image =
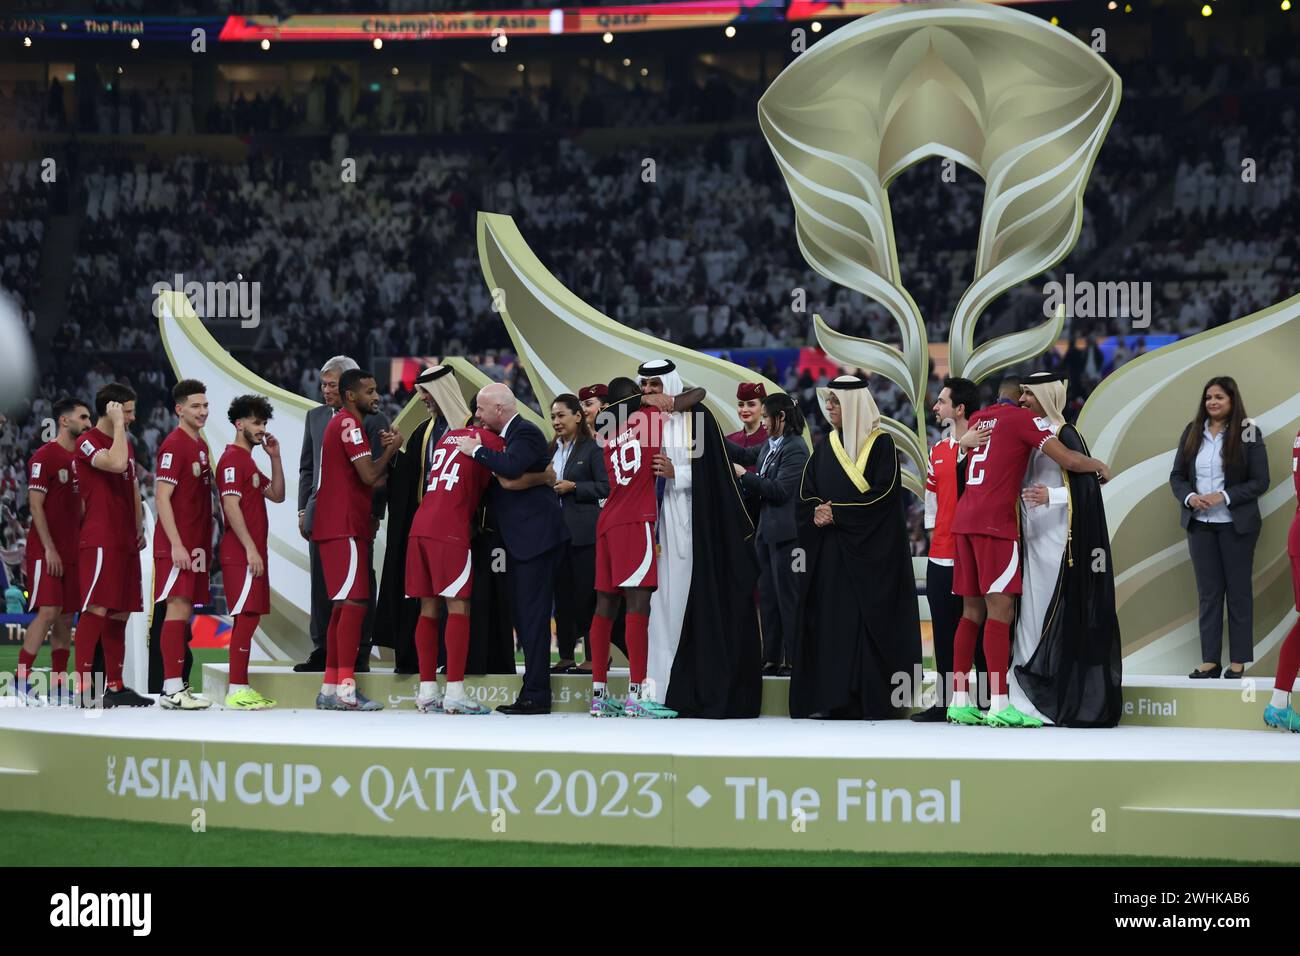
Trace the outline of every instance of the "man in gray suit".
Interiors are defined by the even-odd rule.
[[[317,488],[319,483],[321,441],[327,424],[341,405],[338,384],[343,372],[359,367],[356,361],[340,354],[331,358],[320,369],[320,385],[324,403],[308,412],[300,458],[298,497],[298,520],[300,533],[308,541],[312,580],[310,630],[313,649],[307,660],[293,667],[296,672],[323,672],[325,668],[325,642],[332,606],[326,587],[317,544],[310,540]],[[373,490],[372,507],[372,544],[367,557],[371,594],[356,665],[357,672],[368,672],[372,640],[375,597],[377,593],[373,563],[373,539],[385,512],[387,497],[385,484],[382,480]],[[365,417],[363,425],[373,450],[382,451],[380,433],[391,425],[385,414],[378,413]]]

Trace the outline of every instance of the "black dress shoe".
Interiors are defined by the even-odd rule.
[[[325,669],[326,659],[326,655],[324,649],[318,649],[312,651],[307,660],[293,666],[293,671],[300,673],[323,673]]]
[[[781,677],[790,677],[792,673],[792,667],[789,665],[781,665],[776,672],[776,676]]]
[[[935,705],[910,716],[910,720],[914,722],[946,722],[947,708],[942,705]]]
[[[498,707],[495,712],[508,715],[538,715],[551,713],[551,705],[543,704],[529,700],[518,699],[512,704]]]
[[[762,676],[767,677],[773,677],[777,676],[781,665],[774,663],[765,663],[762,668]]]
[[[1219,664],[1216,664],[1208,670],[1194,669],[1188,676],[1193,679],[1211,679],[1221,677],[1222,669]]]
[[[1239,670],[1235,670],[1230,667],[1228,668],[1224,668],[1221,676],[1225,679],[1244,679],[1245,675],[1245,669],[1243,665],[1243,668]]]
[[[550,666],[550,674],[564,674],[571,673],[574,666],[575,662],[571,660],[562,660]]]

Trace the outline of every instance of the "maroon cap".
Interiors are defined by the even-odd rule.
[[[752,383],[740,383],[737,388],[737,401],[743,401],[766,398],[765,386],[760,382],[754,382]]]
[[[599,383],[582,387],[579,391],[579,398],[581,402],[593,398],[605,399],[608,394],[608,389],[606,385]]]

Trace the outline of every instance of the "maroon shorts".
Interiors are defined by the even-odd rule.
[[[405,572],[405,591],[407,596],[419,598],[436,597],[466,600],[470,598],[473,578],[471,552],[466,544],[413,535],[408,541]]]
[[[596,570],[595,587],[598,592],[616,593],[623,588],[632,587],[657,589],[657,559],[653,525],[648,522],[616,525],[598,536],[596,544]]]
[[[204,570],[185,570],[175,567],[170,557],[162,558],[154,556],[154,603],[164,602],[172,598],[183,598],[193,605],[204,605],[210,600],[209,581],[209,573],[205,562]]]
[[[266,571],[260,576],[254,577],[246,562],[221,562],[228,611],[230,615],[247,614],[265,615],[270,613],[269,575]],[[264,569],[267,557],[263,554]]]
[[[349,600],[364,601],[369,599],[368,542],[358,538],[335,538],[317,541],[329,601]]]
[[[32,612],[42,607],[58,607],[65,613],[73,613],[81,609],[81,596],[75,557],[73,561],[64,561],[61,578],[50,574],[46,559],[30,557],[25,561],[26,579],[30,594],[27,610]]]
[[[78,564],[78,578],[81,588],[81,611],[93,606],[100,606],[111,612],[133,612],[142,610],[142,589],[140,555],[135,549],[111,549],[99,547],[84,547],[79,550]]]
[[[998,593],[1017,594],[1022,593],[1021,562],[1018,540],[997,538],[984,535],[954,533],[956,549],[952,593],[962,596],[979,596]]]

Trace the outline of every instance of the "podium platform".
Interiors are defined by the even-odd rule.
[[[1236,680],[1193,680],[1187,677],[1126,676],[1123,686],[1124,710],[1123,725],[1134,726],[1265,730],[1260,714],[1273,688],[1272,678]],[[289,664],[255,665],[251,674],[258,690],[288,707],[312,709],[321,681],[320,674],[296,674]],[[395,709],[413,709],[418,675],[394,675],[390,669],[378,669],[356,676],[362,693]],[[522,682],[519,675],[466,676],[466,693],[490,709],[514,701]],[[591,678],[577,675],[552,675],[553,710],[558,713],[584,713],[590,705]],[[788,717],[789,678],[764,678],[762,716]],[[215,701],[224,698],[228,681],[228,666],[223,663],[203,666],[203,688]],[[610,692],[618,697],[627,693],[627,668],[612,668],[609,677]],[[932,673],[922,680],[927,688],[934,682]]]
[[[360,678],[367,693],[397,703],[382,713],[345,713],[283,708],[265,712],[0,708],[0,797],[9,808],[105,818],[308,832],[708,847],[1157,855],[1300,862],[1300,736],[1272,731],[1137,724],[1153,715],[1143,712],[1113,730],[1015,730],[897,722],[827,722],[766,716],[751,720],[597,720],[573,711],[537,717],[421,715],[408,706],[411,679],[371,673]],[[1168,720],[1259,717],[1265,692],[1246,711],[1240,690],[1147,684],[1132,686],[1131,700],[1169,704]],[[292,699],[309,688],[316,675],[296,675],[255,672],[259,688]],[[563,707],[583,706],[581,678],[556,678],[570,693]],[[475,684],[488,699],[512,690],[509,677]],[[772,680],[767,692],[776,700],[784,681]]]

